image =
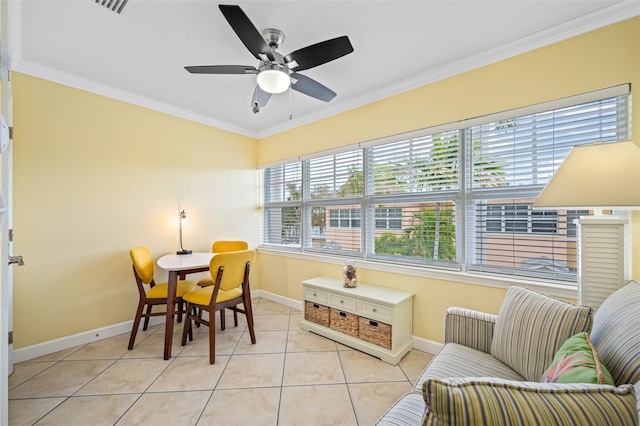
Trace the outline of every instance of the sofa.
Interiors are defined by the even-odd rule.
[[[378,421],[379,425],[637,425],[640,417],[640,283],[631,281],[607,298],[598,309],[576,305],[515,285],[509,287],[499,313],[495,315],[454,307],[448,309],[445,316],[444,345],[421,374],[412,390],[397,401]]]

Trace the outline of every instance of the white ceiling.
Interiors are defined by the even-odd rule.
[[[9,35],[12,66],[14,70],[176,115],[252,137],[262,137],[313,121],[447,77],[580,34],[640,14],[640,1],[527,0],[459,1],[247,1],[223,3],[240,5],[257,29],[276,28],[284,32],[287,40],[277,49],[282,55],[329,38],[348,35],[354,48],[354,53],[302,73],[329,87],[338,94],[331,102],[325,103],[294,91],[276,95],[255,115],[250,108],[256,75],[195,75],[184,71],[186,65],[258,65],[258,61],[249,53],[220,12],[217,2],[200,0],[129,0],[122,14],[117,14],[91,0],[9,0]]]

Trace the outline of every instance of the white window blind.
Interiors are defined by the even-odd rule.
[[[369,217],[373,218],[372,230],[374,243],[367,253],[371,258],[376,258],[413,263],[417,261],[452,265],[456,265],[455,208],[459,193],[459,131],[448,131],[375,146],[368,148],[372,171],[367,199],[369,207]]]
[[[304,160],[305,174],[308,178],[308,188],[306,216],[311,224],[311,228],[305,241],[304,247],[309,250],[349,253],[356,253],[361,251],[362,230],[361,207],[363,191],[363,153],[361,149],[353,149],[348,151],[334,153]]]
[[[532,210],[531,205],[573,147],[598,142],[613,142],[626,138],[627,120],[627,96],[619,96],[478,125],[467,130],[471,155],[467,167],[472,178],[467,196],[468,249],[467,254],[468,270],[487,271],[519,276],[549,278],[557,280],[576,282],[577,270],[575,227],[572,222],[576,215],[576,211],[556,211]]]
[[[264,244],[273,244],[287,246],[299,247],[301,243],[302,229],[302,170],[300,161],[266,168],[264,172],[265,176],[264,182],[265,188],[264,231],[263,240]]]

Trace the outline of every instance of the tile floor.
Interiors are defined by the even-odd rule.
[[[416,350],[410,352],[395,366],[317,335],[301,330],[299,324],[303,312],[258,297],[253,302],[257,344],[251,345],[243,314],[239,315],[240,323],[236,329],[229,311],[225,332],[218,329],[216,337],[217,352],[215,365],[208,364],[207,327],[195,328],[194,340],[184,347],[180,345],[182,324],[176,325],[171,360],[162,360],[164,326],[157,325],[139,333],[133,350],[127,351],[129,335],[124,334],[17,364],[9,382],[9,421],[11,425],[211,425],[372,425],[391,404],[410,389],[433,355]]]

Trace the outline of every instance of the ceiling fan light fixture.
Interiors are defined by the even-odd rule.
[[[257,77],[257,83],[263,91],[274,94],[281,93],[288,89],[290,85],[290,79],[289,74],[277,67],[268,67],[260,71]]]

